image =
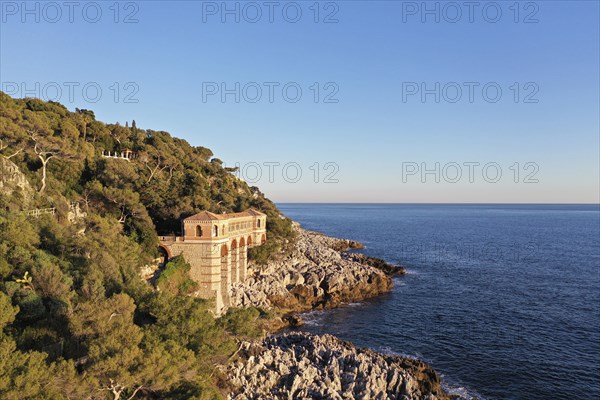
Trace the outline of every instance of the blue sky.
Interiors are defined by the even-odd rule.
[[[1,2],[0,75],[3,90],[16,97],[31,96],[59,100],[69,108],[92,108],[101,121],[124,123],[135,118],[138,127],[165,130],[194,144],[208,147],[229,166],[240,164],[242,177],[278,202],[529,202],[564,203],[599,202],[599,108],[599,2],[588,1],[493,2],[474,2],[471,10],[462,2],[346,1],[249,2],[155,1],[116,2],[27,2]]]

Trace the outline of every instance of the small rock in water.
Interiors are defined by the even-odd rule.
[[[304,322],[301,316],[296,314],[292,314],[285,317],[284,318],[285,321],[288,322],[290,327],[298,327],[303,326]]]

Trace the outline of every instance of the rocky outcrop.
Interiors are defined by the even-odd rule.
[[[426,363],[410,358],[384,355],[367,349],[360,349],[331,335],[321,336],[298,332],[265,337],[262,341],[242,343],[236,357],[226,368],[222,383],[230,400],[287,399],[355,399],[448,400],[452,398],[441,389],[440,376]],[[357,301],[384,293],[391,289],[393,275],[406,273],[404,269],[387,263],[383,260],[352,252],[345,252],[350,248],[362,248],[361,243],[333,238],[305,230],[296,225],[297,240],[291,253],[284,258],[261,267],[255,266],[245,281],[234,285],[230,291],[231,306],[238,307],[257,306],[265,308],[273,307],[290,312],[280,320],[282,325],[297,327],[303,324],[301,317],[293,312],[317,308],[337,307],[344,302]]]
[[[431,367],[420,361],[402,357],[383,355],[369,350],[359,349],[349,343],[328,335],[320,336],[302,333],[291,333],[280,336],[271,336],[258,343],[243,342],[238,354],[239,358],[228,366],[226,382],[230,391],[228,398],[232,400],[271,399],[362,399],[445,400],[450,398],[441,389],[439,376]]]
[[[292,253],[281,260],[270,262],[265,266],[258,267],[251,265],[250,276],[243,282],[234,284],[230,290],[230,305],[234,307],[243,307],[254,306],[266,308],[276,307],[286,311],[301,311],[318,308],[329,308],[338,306],[344,302],[358,301],[387,292],[392,288],[392,281],[389,275],[405,272],[403,268],[390,265],[382,260],[368,257],[360,254],[346,253],[341,250],[363,247],[358,242],[336,239],[317,233],[304,230],[296,225],[297,240]]]
[[[26,207],[29,203],[34,195],[34,191],[24,174],[20,170],[16,164],[9,160],[3,157],[0,157],[0,193],[10,196],[16,193],[20,195],[21,206]]]

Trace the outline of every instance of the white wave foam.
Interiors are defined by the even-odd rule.
[[[486,400],[486,398],[480,395],[473,390],[465,387],[461,385],[457,385],[449,384],[444,381],[444,377],[442,374],[442,388],[449,394],[455,396],[460,400]]]
[[[361,306],[365,303],[359,302],[351,302],[344,304],[348,307],[356,307]]]

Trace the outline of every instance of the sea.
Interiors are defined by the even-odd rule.
[[[406,267],[408,274],[394,278],[394,288],[389,294],[358,303],[349,303],[339,309],[303,313],[305,324],[300,330],[320,334],[332,334],[359,346],[390,354],[418,358],[431,364],[441,375],[445,389],[463,399],[501,399],[552,400],[600,399],[600,205],[470,204],[286,204],[277,204],[285,215],[300,223],[305,228],[336,237],[358,240],[367,247],[360,252]]]

